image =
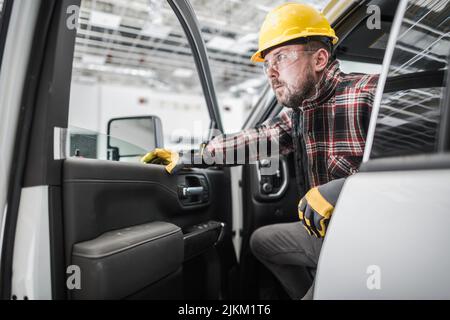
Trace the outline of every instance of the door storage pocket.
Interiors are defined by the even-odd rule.
[[[129,296],[167,276],[181,268],[184,252],[183,234],[180,228],[172,224],[163,222],[155,222],[108,232],[94,239],[75,244],[72,253],[72,264],[78,266],[81,272],[81,289],[71,291],[73,299],[121,299]]]

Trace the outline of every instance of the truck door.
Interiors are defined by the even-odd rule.
[[[200,144],[203,133],[209,129],[221,130],[221,123],[203,41],[189,3],[184,0],[154,2],[156,6],[145,6],[142,1],[35,1],[36,33],[26,80],[28,90],[23,90],[23,120],[18,129],[22,135],[16,155],[23,167],[16,168],[17,182],[7,214],[5,229],[10,236],[4,244],[2,260],[4,267],[3,296],[21,299],[212,299],[232,297],[237,273],[237,263],[231,239],[232,220],[230,198],[229,169],[214,168],[186,170],[170,176],[162,165],[138,163],[139,156],[150,150],[135,141],[123,141],[122,148],[128,143],[136,153],[134,157],[122,157],[121,161],[112,161],[108,147],[107,123],[114,118],[155,116],[161,119],[163,140],[159,140],[159,146],[175,149],[182,146],[186,136],[190,146]],[[202,129],[200,133],[191,134],[195,120]]]

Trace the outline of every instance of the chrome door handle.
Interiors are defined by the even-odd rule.
[[[182,195],[185,197],[198,195],[202,195],[204,190],[204,187],[202,186],[198,187],[183,187],[182,191]]]

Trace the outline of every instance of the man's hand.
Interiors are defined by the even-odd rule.
[[[300,201],[298,207],[298,211],[299,217],[309,234],[320,238],[324,238],[330,220],[345,180],[344,178],[329,182],[329,183],[310,189]]]
[[[157,164],[161,164],[165,165],[165,169],[169,174],[173,174],[179,171],[183,166],[180,160],[180,157],[178,153],[167,149],[156,148],[141,158],[141,162],[144,163]]]

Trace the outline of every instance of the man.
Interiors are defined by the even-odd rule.
[[[256,230],[251,237],[250,244],[253,254],[273,272],[293,299],[312,298],[313,286],[305,295],[304,278],[305,268],[316,268],[325,231],[337,198],[345,177],[357,172],[362,159],[374,95],[378,79],[376,75],[345,74],[340,71],[338,62],[332,58],[332,50],[338,39],[325,17],[310,5],[287,3],[276,8],[268,14],[260,30],[259,49],[252,57],[252,61],[264,63],[264,70],[277,99],[287,110],[258,127],[230,135],[220,135],[209,142],[204,150],[209,155],[247,147],[253,141],[266,138],[279,145],[281,154],[295,153],[297,183],[301,199],[306,191],[310,190],[299,204],[299,215],[301,222],[270,225]],[[178,155],[163,149],[145,156],[144,163],[156,158],[168,159],[168,172],[180,162]]]

